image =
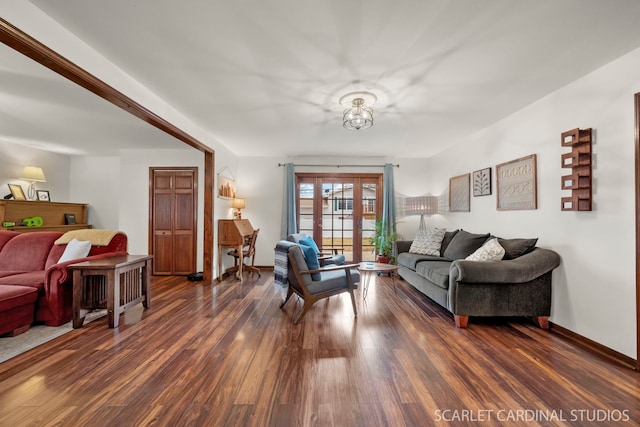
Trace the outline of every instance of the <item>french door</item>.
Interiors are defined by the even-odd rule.
[[[374,260],[373,246],[369,243],[375,220],[381,216],[382,196],[382,174],[353,174],[349,173],[339,174],[296,173],[297,199],[297,215],[298,231],[311,235],[324,253],[336,248],[344,254],[347,262],[356,262]]]

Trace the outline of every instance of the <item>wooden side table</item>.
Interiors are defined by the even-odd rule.
[[[396,265],[387,264],[371,262],[360,262],[358,269],[363,275],[363,300],[366,299],[368,293],[369,283],[371,279],[371,275],[374,273],[387,273],[391,276],[394,289],[394,293],[396,293],[395,280],[395,276],[398,266]]]
[[[107,308],[109,327],[113,328],[118,327],[119,315],[128,308],[142,302],[144,308],[150,308],[151,298],[149,286],[151,269],[152,255],[126,255],[87,261],[69,265],[69,269],[73,271],[73,327],[78,328],[82,326],[88,309]]]

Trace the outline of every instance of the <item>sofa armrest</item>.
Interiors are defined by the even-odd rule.
[[[52,266],[45,272],[45,281],[44,285],[45,289],[45,295],[48,295],[52,290],[52,286],[64,283],[70,280],[70,270],[68,269],[68,265],[86,261],[89,261],[117,256],[128,255],[127,251],[119,251],[117,252],[113,252],[90,256],[61,263]]]
[[[395,243],[396,247],[396,251],[395,252],[396,256],[401,253],[404,252],[409,252],[411,245],[413,241],[411,240],[397,240]]]
[[[450,268],[450,285],[456,282],[473,283],[523,283],[528,282],[550,271],[559,266],[560,262],[560,257],[556,252],[547,249],[537,248],[531,252],[512,260],[504,260],[492,262],[488,262],[457,260],[453,261]]]

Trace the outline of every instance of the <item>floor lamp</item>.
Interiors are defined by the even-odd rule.
[[[405,213],[407,216],[412,215],[421,215],[418,231],[426,230],[426,225],[424,215],[431,215],[439,213],[439,200],[438,196],[426,195],[427,196],[412,197],[406,198],[404,203],[405,209]]]

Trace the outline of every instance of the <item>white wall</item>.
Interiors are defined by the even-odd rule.
[[[429,179],[425,189],[437,195],[447,188],[449,177],[492,166],[493,194],[487,197],[471,197],[471,213],[455,213],[428,218],[432,225],[466,229],[473,232],[487,232],[506,237],[539,237],[539,246],[556,250],[562,256],[562,265],[553,273],[553,301],[551,321],[630,357],[636,358],[635,297],[635,252],[634,143],[633,94],[640,91],[640,50],[636,50],[501,121],[457,146],[426,161]],[[560,167],[560,155],[570,151],[560,145],[560,133],[578,127],[595,129],[593,183],[594,210],[590,212],[561,212],[560,199],[571,194],[560,189],[561,176],[571,172]],[[496,211],[495,164],[537,153],[538,173],[538,209],[525,211]]]
[[[47,182],[35,184],[37,189],[48,190],[52,201],[61,202],[82,202],[78,200],[70,199],[69,188],[69,157],[14,144],[3,141],[0,136],[0,198],[10,193],[8,184],[21,184],[26,196],[29,182],[17,179],[20,175],[25,166],[36,166],[42,168]]]
[[[88,223],[95,228],[113,230],[120,230],[119,220],[120,198],[120,158],[116,156],[86,156],[82,157],[71,157],[70,180],[70,190],[72,199],[78,201],[89,204],[88,211]]]

